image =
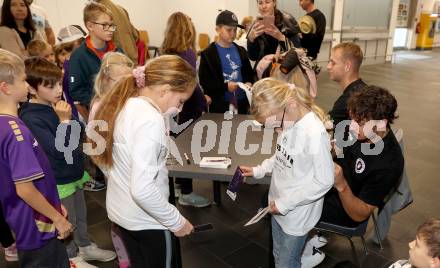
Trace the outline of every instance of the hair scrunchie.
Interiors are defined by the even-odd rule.
[[[144,66],[140,66],[134,69],[133,71],[133,75],[135,79],[137,88],[141,88],[145,87],[145,68],[146,70],[145,64]]]

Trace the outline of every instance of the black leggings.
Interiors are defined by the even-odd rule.
[[[12,245],[15,241],[9,226],[5,220],[3,213],[1,203],[0,205],[0,244],[5,248],[6,248]]]
[[[152,230],[130,231],[118,226],[120,230],[123,241],[130,259],[131,268],[170,268],[175,267],[173,255],[175,251],[175,237],[169,230]]]

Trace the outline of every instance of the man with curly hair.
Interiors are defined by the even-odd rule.
[[[367,220],[376,208],[383,208],[386,198],[398,185],[404,166],[404,159],[401,148],[390,126],[396,118],[397,102],[395,98],[388,90],[374,86],[366,86],[365,88],[351,95],[347,104],[347,109],[351,120],[350,129],[357,139],[354,144],[343,149],[343,157],[335,159],[335,185],[325,196],[322,214],[320,221],[350,227],[355,227]],[[309,240],[303,254],[303,263],[310,263],[307,258],[319,259],[315,249],[324,246],[327,242],[324,237],[316,236]]]

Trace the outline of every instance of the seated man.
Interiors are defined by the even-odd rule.
[[[359,72],[363,59],[363,53],[360,47],[354,43],[348,42],[339,44],[332,49],[329,63],[328,64],[327,69],[331,80],[338,82],[342,91],[343,91],[341,95],[336,101],[329,114],[333,122],[334,128],[341,121],[350,119],[347,109],[347,101],[352,94],[364,88],[366,85],[360,77]]]
[[[404,165],[404,159],[401,149],[390,126],[396,118],[397,101],[387,90],[373,86],[369,86],[353,94],[348,101],[348,109],[351,120],[350,129],[355,136],[354,144],[343,149],[343,153],[335,161],[335,187],[326,194],[320,221],[350,227],[354,227],[367,220],[376,208],[382,208],[387,195],[396,187],[402,174]],[[324,246],[327,241],[322,237],[315,236],[308,243],[303,254],[303,264],[311,262],[309,258],[322,261],[319,257],[320,253],[312,249]],[[312,267],[318,263],[313,263]]]

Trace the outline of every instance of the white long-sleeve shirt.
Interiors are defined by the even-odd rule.
[[[307,234],[316,224],[320,218],[322,212],[323,202],[323,196],[334,185],[334,167],[330,150],[330,143],[328,135],[323,124],[313,112],[310,112],[292,126],[288,128],[278,137],[276,152],[270,159],[266,159],[261,165],[253,168],[255,178],[263,178],[267,172],[272,172],[272,176],[269,194],[269,202],[274,201],[281,215],[274,215],[275,219],[280,225],[285,233],[296,236],[301,236]]]
[[[168,202],[169,188],[168,171],[165,164],[166,148],[166,140],[164,120],[159,110],[143,97],[129,99],[117,117],[114,130],[113,161],[113,168],[104,171],[108,177],[106,204],[109,219],[127,230],[169,229],[174,232],[182,228],[186,220],[173,205]]]

